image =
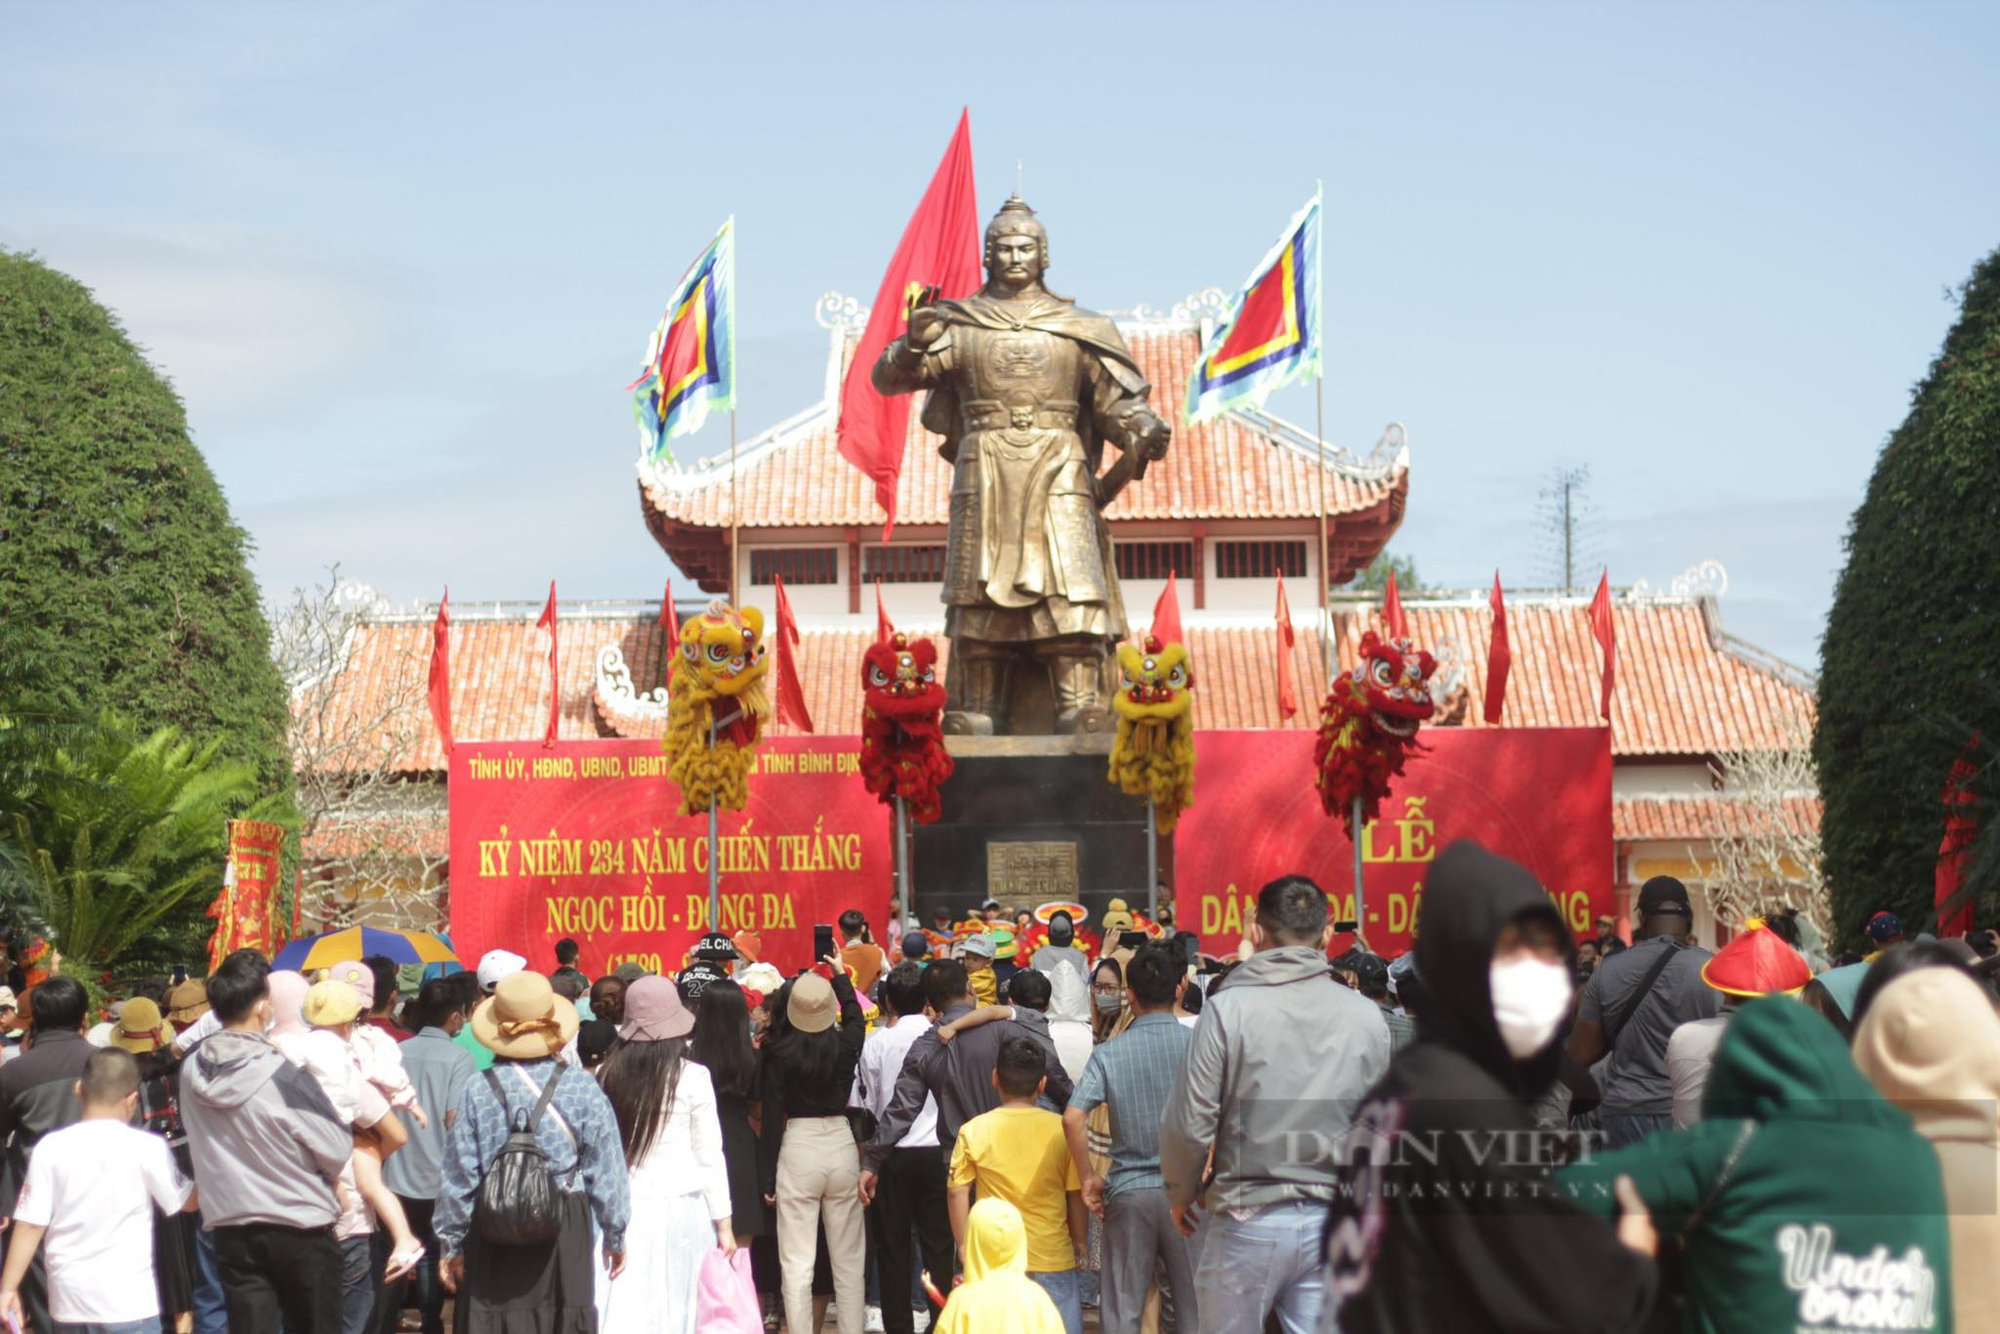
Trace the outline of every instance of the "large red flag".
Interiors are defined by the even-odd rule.
[[[1408,638],[1407,623],[1393,566],[1388,570],[1383,602],[1383,615],[1388,630],[1391,636],[1398,639]]]
[[[788,723],[804,733],[814,733],[814,725],[808,712],[795,658],[800,636],[781,577],[775,577],[776,655],[776,717],[779,722]]]
[[[1600,585],[1588,608],[1589,620],[1593,634],[1601,646],[1603,657],[1600,712],[1603,720],[1610,721],[1610,704],[1615,679],[1616,645],[1608,570],[1601,577]]]
[[[665,583],[658,623],[664,635],[662,678],[662,684],[670,686],[673,664],[679,652],[680,626],[677,609],[674,602],[670,576]]]
[[[1279,711],[1282,719],[1289,719],[1299,712],[1299,704],[1294,682],[1292,655],[1295,638],[1283,577],[1281,572],[1277,578],[1276,613],[1276,669]]]
[[[556,740],[560,701],[560,690],[558,670],[558,645],[556,585],[552,579],[546,605],[537,622],[537,628],[546,630],[549,637],[549,665],[550,693],[548,717],[543,746],[553,746]]]
[[[449,756],[454,744],[450,707],[449,654],[450,621],[448,585],[434,621],[432,652],[428,682],[429,707],[445,753]]]
[[[1489,602],[1493,617],[1493,624],[1484,694],[1484,722],[1491,727],[1500,723],[1511,662],[1511,650],[1508,635],[1504,599],[1499,574],[1496,570]]]
[[[1176,570],[1170,568],[1169,578],[1165,587],[1156,602],[1149,633],[1163,645],[1170,643],[1184,643],[1180,609],[1177,592]]]
[[[884,396],[874,389],[870,377],[881,352],[904,331],[912,295],[934,286],[940,298],[957,299],[977,291],[981,277],[981,248],[967,112],[963,111],[953,137],[888,266],[843,382],[837,436],[840,454],[874,481],[876,498],[886,515],[882,539],[888,542],[896,519],[896,494],[903,458],[910,402],[909,395]]]
[[[1934,897],[1938,935],[1947,937],[1967,935],[1974,925],[1973,895],[1963,890],[1967,865],[1978,830],[1974,808],[1975,798],[1970,785],[1979,772],[1974,757],[1980,745],[1980,734],[1974,733],[1948,772],[1942,795],[1945,808],[1945,826],[1935,870]]]
[[[878,577],[875,582],[875,598],[877,605],[878,624],[877,629],[877,643],[886,643],[892,639],[895,632],[894,627],[884,607],[882,581]]]

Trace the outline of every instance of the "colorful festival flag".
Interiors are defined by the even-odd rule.
[[[558,618],[556,596],[556,583],[552,579],[546,605],[537,622],[537,628],[547,631],[549,638],[548,655],[550,687],[549,709],[543,746],[552,746],[556,743],[560,700],[560,688],[558,670]]]
[[[1289,719],[1299,712],[1299,703],[1294,682],[1292,651],[1295,644],[1295,635],[1282,573],[1278,573],[1277,583],[1275,620],[1276,624],[1276,674],[1280,719]]]
[[[274,823],[251,820],[231,820],[227,828],[227,850],[222,889],[205,914],[217,923],[209,944],[211,974],[228,954],[245,947],[267,953],[275,949],[274,935],[277,880],[285,829]]]
[[[650,341],[640,376],[627,388],[634,392],[634,415],[641,428],[642,455],[647,461],[671,461],[670,440],[699,430],[710,410],[724,411],[734,407],[734,287],[733,216],[681,278]]]
[[[1610,721],[1610,702],[1614,687],[1616,654],[1615,631],[1607,569],[1601,578],[1600,585],[1588,608],[1589,620],[1593,634],[1602,648],[1603,666],[1601,688],[1601,718]]]
[[[450,628],[449,593],[447,585],[434,622],[432,653],[428,679],[428,698],[430,710],[445,754],[449,756],[454,744],[450,709],[449,650]]]
[[[1501,720],[1507,683],[1511,668],[1511,649],[1508,635],[1504,599],[1499,574],[1496,570],[1489,602],[1493,617],[1493,624],[1484,695],[1484,721],[1489,726],[1497,726]]]
[[[838,452],[873,481],[876,500],[886,515],[882,541],[889,542],[897,514],[897,489],[902,466],[911,398],[907,395],[884,396],[872,387],[873,367],[885,348],[904,332],[912,299],[932,287],[942,299],[960,299],[978,290],[981,279],[981,232],[975,195],[968,112],[963,111],[953,137],[888,266],[842,384],[837,434]]]
[[[1188,382],[1184,419],[1190,425],[1237,407],[1259,407],[1275,389],[1318,374],[1321,366],[1320,305],[1321,193],[1317,190],[1234,298],[1228,313],[1215,327],[1203,347]]]

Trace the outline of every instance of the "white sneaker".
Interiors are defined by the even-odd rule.
[[[866,1308],[864,1327],[865,1334],[883,1334],[885,1327],[880,1306],[871,1305]]]

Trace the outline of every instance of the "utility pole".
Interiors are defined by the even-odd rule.
[[[1581,555],[1580,527],[1585,516],[1587,492],[1590,476],[1588,466],[1579,465],[1571,467],[1558,466],[1551,474],[1549,483],[1542,491],[1544,521],[1558,539],[1560,546],[1561,587],[1566,594],[1578,591],[1575,572]]]

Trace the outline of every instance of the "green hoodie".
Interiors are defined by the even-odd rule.
[[[1773,1331],[1950,1331],[1952,1324],[1948,1223],[1937,1156],[1904,1114],[1880,1098],[1860,1075],[1834,1029],[1820,1016],[1787,997],[1753,1001],[1738,1011],[1718,1052],[1704,1102],[1704,1122],[1566,1168],[1560,1178],[1586,1210],[1615,1215],[1612,1182],[1629,1174],[1651,1210],[1664,1247],[1682,1236],[1686,1329],[1721,1334],[1769,1334]]]

